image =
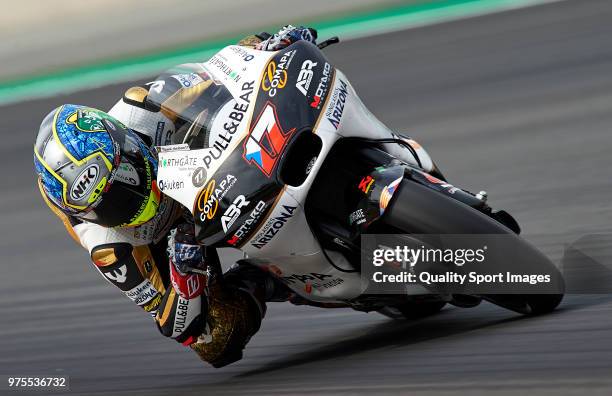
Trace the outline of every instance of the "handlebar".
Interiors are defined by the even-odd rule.
[[[339,37],[335,36],[334,36],[318,44],[317,46],[319,49],[323,49],[330,45],[339,43],[340,41]]]

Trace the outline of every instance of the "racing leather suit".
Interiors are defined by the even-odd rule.
[[[243,349],[250,338],[258,329],[265,312],[265,301],[286,301],[289,295],[288,289],[258,268],[245,266],[235,266],[223,275],[223,289],[218,282],[207,287],[203,287],[208,280],[202,275],[186,279],[195,292],[188,296],[181,293],[171,275],[173,268],[169,263],[167,251],[167,237],[171,230],[183,222],[183,207],[163,194],[156,217],[137,227],[108,228],[66,215],[47,199],[41,188],[44,201],[62,221],[71,237],[89,252],[94,266],[106,280],[116,286],[129,298],[154,317],[157,327],[163,334],[191,347],[204,360],[216,367],[224,366],[241,358]],[[149,91],[156,88],[152,83],[130,88],[108,113],[136,132],[151,146],[169,145],[176,128],[177,115],[169,113],[147,101]],[[189,88],[176,84],[176,80],[169,75],[162,86],[170,100],[178,99],[187,107],[199,97],[208,85],[204,84]],[[253,48],[272,36],[264,34],[246,37],[237,44]]]
[[[69,234],[89,252],[95,268],[111,283],[119,288],[129,298],[153,316],[161,333],[191,347],[202,359],[218,368],[240,359],[246,343],[258,329],[266,309],[265,303],[271,301],[290,301],[300,304],[299,300],[283,283],[257,267],[244,265],[235,266],[223,275],[223,288],[220,282],[210,282],[210,276],[194,273],[181,273],[168,256],[168,235],[185,223],[190,215],[180,204],[162,194],[158,212],[151,220],[139,226],[110,228],[68,216],[48,200],[41,189],[43,197],[50,208],[63,222]],[[164,146],[172,143],[172,136],[180,126],[179,114],[168,111],[169,108],[187,108],[203,95],[210,83],[203,83],[185,86],[174,75],[164,75],[155,82],[129,88],[108,113],[137,133],[151,146]],[[297,29],[287,26],[274,36],[264,35],[250,36],[240,41],[239,45],[265,50],[277,50],[298,40],[315,40],[316,32],[309,29]],[[161,106],[146,99],[152,90],[159,97],[172,102],[172,106]],[[427,155],[421,155],[427,162],[423,168],[436,169]],[[203,248],[205,252],[216,255],[215,249]],[[420,156],[421,147],[410,141]]]

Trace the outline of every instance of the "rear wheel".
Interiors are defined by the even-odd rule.
[[[504,234],[516,239],[517,246],[529,254],[529,269],[536,269],[541,272],[551,274],[552,284],[557,285],[556,290],[563,290],[564,281],[560,273],[553,263],[540,252],[508,228],[473,208],[420,184],[408,179],[404,179],[395,194],[394,198],[382,217],[380,221],[394,229],[407,234]],[[505,308],[524,314],[534,315],[547,313],[555,309],[563,299],[563,294],[502,294],[498,295],[483,295],[482,298]]]

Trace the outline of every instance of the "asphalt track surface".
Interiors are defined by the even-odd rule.
[[[36,195],[32,165],[32,145],[39,121],[52,107],[71,101],[108,109],[127,84],[92,90],[54,99],[0,107],[3,177],[0,205],[2,267],[0,281],[0,375],[69,375],[72,394],[317,394],[413,394],[417,395],[612,394],[612,295],[569,295],[557,312],[543,317],[527,318],[485,303],[474,309],[445,308],[438,316],[415,322],[394,321],[376,314],[271,304],[261,331],[253,338],[242,361],[217,371],[202,364],[192,353],[158,335],[150,318],[101,278]],[[473,190],[488,189],[491,204],[515,214],[528,237],[557,260],[565,244],[612,232],[612,154],[612,46],[612,3],[607,0],[580,0],[559,3],[348,42],[327,51],[331,60],[348,75],[370,109],[393,128],[408,131],[424,144],[454,184]],[[612,245],[604,241],[591,256],[606,257]]]

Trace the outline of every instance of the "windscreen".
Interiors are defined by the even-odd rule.
[[[233,98],[228,89],[219,81],[214,80],[203,64],[193,63],[181,65],[166,71],[155,80],[149,84],[149,94],[147,100],[148,105],[158,109],[175,124],[175,132],[172,137],[172,144],[187,143],[193,149],[209,147],[212,139],[214,121],[223,109]]]

